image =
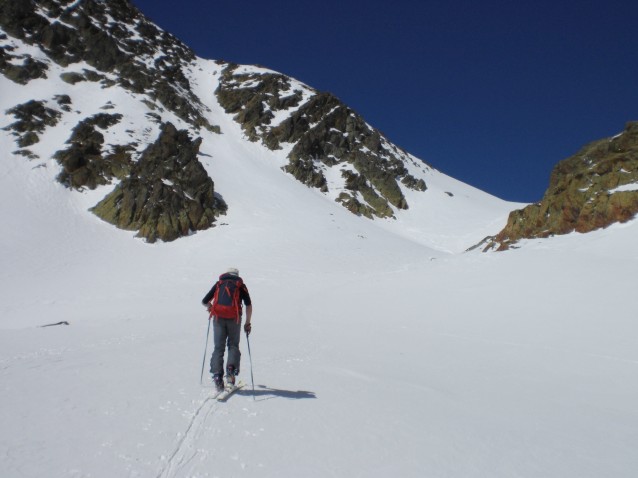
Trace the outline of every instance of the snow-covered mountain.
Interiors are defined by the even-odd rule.
[[[336,99],[264,68],[230,65],[196,57],[123,1],[47,1],[1,2],[0,99],[1,123],[0,202],[0,476],[10,477],[275,477],[288,476],[579,477],[634,477],[637,472],[638,339],[634,287],[638,223],[633,220],[589,233],[519,241],[521,248],[500,253],[462,252],[504,226],[511,205],[446,176],[391,144]],[[223,405],[210,399],[212,388],[206,372],[200,385],[209,316],[199,303],[216,278],[229,266],[238,267],[250,290],[254,306],[251,360],[243,337],[241,378],[249,385]],[[118,206],[128,202],[133,215],[109,216]],[[232,101],[250,94],[255,100],[238,109]],[[401,198],[382,173],[389,168]],[[89,41],[99,31],[112,40]]]
[[[358,215],[364,216],[420,242],[434,241],[434,247],[455,250],[466,248],[505,225],[506,215],[514,206],[445,176],[397,147],[334,96],[319,92],[293,79],[263,68],[236,65],[197,58],[183,43],[154,25],[125,0],[106,2],[90,0],[79,2],[47,1],[4,4],[0,20],[5,33],[0,36],[0,61],[3,121],[2,149],[25,161],[52,169],[58,182],[75,191],[100,189],[91,210],[101,218],[123,229],[133,230],[149,241],[172,240],[221,222],[231,224],[231,216],[222,220],[219,216],[242,206],[229,190],[236,185],[225,183],[218,166],[239,174],[239,163],[249,163],[249,155],[291,180],[298,180]],[[445,244],[437,241],[441,233],[449,236]]]

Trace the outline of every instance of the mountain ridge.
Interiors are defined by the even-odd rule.
[[[205,179],[196,174],[176,182],[167,175],[164,159],[147,151],[154,143],[163,141],[160,131],[175,128],[183,140],[167,150],[177,150],[183,145],[197,162],[199,138],[213,138],[224,135],[211,112],[221,107],[241,126],[246,140],[260,143],[264,148],[275,152],[275,162],[286,174],[325,195],[354,214],[377,220],[403,221],[406,217],[420,229],[432,229],[420,213],[432,203],[446,215],[446,201],[452,210],[465,208],[456,198],[467,195],[456,191],[438,191],[434,183],[444,176],[396,146],[333,95],[321,93],[293,79],[264,68],[198,59],[188,47],[150,22],[129,2],[30,0],[18,5],[8,2],[0,3],[0,25],[4,31],[0,36],[1,69],[12,98],[29,98],[20,102],[6,98],[2,105],[7,114],[3,127],[13,135],[17,148],[13,153],[34,161],[54,157],[62,169],[58,180],[71,189],[80,190],[112,185],[114,197],[91,209],[108,222],[133,231],[148,241],[170,241],[216,225],[229,208],[235,207],[218,190],[214,171]],[[484,197],[466,215],[502,216],[511,206],[486,194],[454,182],[464,190]],[[140,177],[138,162],[153,155],[154,159]],[[207,83],[195,87],[196,78]],[[443,202],[433,196],[445,193]],[[192,194],[203,187],[206,193]]]

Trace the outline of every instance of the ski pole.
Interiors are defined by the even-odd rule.
[[[255,395],[255,389],[253,373],[253,369],[251,353],[249,338],[249,335],[246,331],[246,337],[248,349],[250,366],[253,395],[253,400],[256,400]]]
[[[209,320],[206,338],[205,348],[204,353],[200,378],[200,385],[204,384],[203,383],[203,375],[205,362],[206,358],[207,346],[209,340],[210,324],[211,321],[209,317]]]

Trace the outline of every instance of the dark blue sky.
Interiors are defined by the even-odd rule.
[[[150,19],[188,44],[199,56],[245,64],[258,64],[294,77],[319,90],[333,93],[398,145],[443,172],[504,199],[525,202],[539,201],[547,187],[552,166],[591,141],[619,133],[627,121],[638,119],[638,1],[517,1],[339,0],[308,1],[260,0],[180,0],[132,0]]]

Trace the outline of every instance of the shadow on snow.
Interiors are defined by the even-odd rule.
[[[317,399],[315,392],[303,391],[293,391],[270,388],[263,385],[258,385],[254,391],[254,395],[258,401],[268,400],[276,398],[283,398],[292,400],[309,399]],[[235,392],[238,394],[244,396],[253,396],[253,391],[249,386]]]

